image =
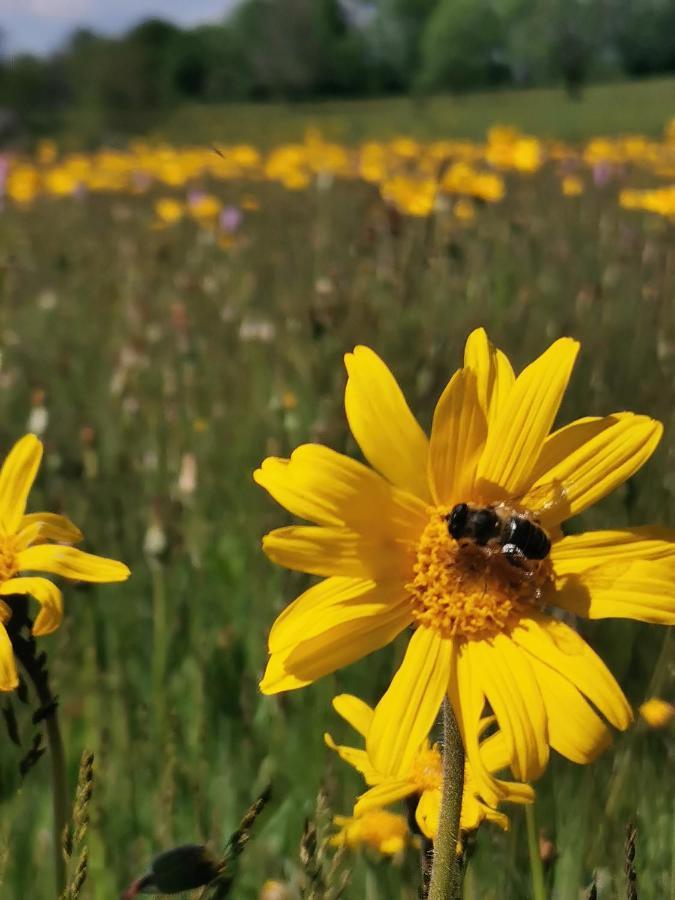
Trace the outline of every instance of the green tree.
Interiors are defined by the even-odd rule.
[[[506,63],[506,33],[503,22],[494,5],[487,0],[441,0],[427,21],[421,40],[421,62],[416,78],[417,86],[423,90],[453,89],[460,90],[497,84],[507,80],[509,72]]]

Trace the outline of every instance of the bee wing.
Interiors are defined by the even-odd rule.
[[[558,479],[536,484],[521,496],[515,499],[515,502],[537,516],[540,520],[555,519],[559,521],[567,517],[566,512],[570,509],[569,497],[572,484],[570,480],[564,482]]]

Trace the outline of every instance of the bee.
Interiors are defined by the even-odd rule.
[[[535,505],[538,494],[548,498],[536,511],[525,511],[503,502],[481,506],[467,503],[457,503],[445,518],[449,534],[461,545],[472,545],[485,549],[487,554],[500,553],[504,559],[514,566],[529,571],[534,571],[540,562],[546,559],[551,549],[551,540],[540,520],[540,515],[565,502],[567,495],[562,485],[542,485],[537,493],[530,492],[527,499]],[[552,500],[552,490],[556,493]]]

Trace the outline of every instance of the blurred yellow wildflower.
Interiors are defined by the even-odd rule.
[[[154,208],[155,214],[159,225],[164,226],[173,224],[179,221],[185,215],[185,205],[173,198],[167,197],[162,197],[156,201]]]
[[[675,185],[649,190],[638,190],[626,189],[620,192],[619,202],[622,207],[629,209],[642,209],[666,217],[675,218]]]
[[[670,724],[675,716],[675,705],[659,698],[650,698],[639,707],[639,712],[644,721],[652,728],[663,728]]]
[[[327,733],[324,737],[327,745],[361,773],[370,789],[358,798],[353,811],[357,816],[374,808],[383,807],[409,796],[418,796],[416,819],[422,833],[432,840],[436,837],[441,799],[442,779],[442,758],[437,744],[431,745],[426,737],[419,747],[407,770],[391,776],[378,771],[365,750],[344,746],[338,746]],[[483,821],[489,820],[508,830],[509,818],[481,800],[471,766],[467,761],[465,768],[460,827],[463,831],[476,830]],[[357,697],[344,694],[334,698],[333,707],[365,740],[372,723],[373,710]],[[510,762],[505,741],[500,733],[496,732],[480,744],[480,752],[484,766],[492,773],[507,768]],[[534,792],[529,785],[515,782],[503,782],[504,800],[519,803],[533,802]],[[479,726],[479,733],[491,724],[491,719],[485,719]]]
[[[384,182],[381,186],[382,197],[404,214],[419,217],[426,217],[433,211],[437,190],[437,183],[431,179],[415,179],[400,174],[388,181]]]
[[[292,896],[288,886],[283,883],[276,880],[266,880],[260,890],[259,900],[289,900]]]
[[[39,176],[37,171],[33,166],[27,165],[17,165],[11,169],[7,178],[6,189],[7,196],[18,204],[28,204],[32,202],[39,193]]]
[[[58,196],[67,196],[73,194],[76,190],[78,186],[78,181],[75,175],[67,168],[62,166],[58,166],[50,169],[43,176],[45,192]]]
[[[58,154],[58,148],[55,142],[50,139],[43,139],[38,144],[36,150],[36,157],[39,163],[43,165],[48,165],[54,162]]]
[[[221,203],[214,195],[198,193],[188,200],[188,212],[194,219],[203,224],[208,223],[212,223],[217,217],[221,208]]]
[[[402,852],[412,840],[405,817],[380,809],[372,809],[359,816],[348,817],[342,816],[335,816],[333,821],[339,830],[330,840],[331,845],[340,847],[345,846],[355,849],[366,847],[373,849],[382,854],[394,856]]]
[[[629,727],[631,708],[610,671],[576,631],[547,612],[554,607],[591,619],[614,617],[666,624],[675,622],[675,545],[672,532],[648,526],[563,536],[560,525],[609,494],[646,463],[661,439],[662,425],[645,416],[622,412],[602,418],[581,419],[551,433],[580,346],[570,338],[559,339],[516,378],[508,359],[479,328],[467,340],[464,364],[453,376],[437,403],[429,440],[414,417],[388,367],[370,348],[360,346],[347,356],[346,412],[353,436],[373,469],[320,445],[303,445],[288,459],[268,458],[254,474],[255,480],[294,515],[317,524],[276,529],[265,536],[262,547],[271,560],[288,568],[324,577],[280,614],[269,635],[270,659],[260,687],[265,694],[300,688],[386,645],[410,626],[414,627],[402,664],[376,710],[368,736],[368,754],[380,773],[406,772],[448,693],[461,729],[468,759],[484,800],[494,806],[505,794],[481,761],[477,725],[486,703],[493,709],[517,781],[530,781],[542,774],[551,747],[575,762],[589,763],[611,738],[603,716],[619,730]],[[534,515],[551,540],[551,549],[539,566],[522,569],[500,553],[456,541],[450,536],[447,517],[456,503],[518,509],[519,514]]]
[[[45,577],[35,575],[23,576],[23,571],[55,574],[71,580],[102,583],[124,581],[129,575],[129,569],[121,562],[89,554],[70,546],[82,540],[82,534],[76,526],[64,516],[43,512],[25,514],[27,497],[37,473],[43,452],[42,444],[35,435],[28,434],[15,444],[0,469],[0,596],[30,595],[42,606],[33,624],[32,632],[35,636],[48,634],[57,629],[62,619],[63,607],[62,594],[58,587]],[[11,607],[0,599],[0,690],[8,691],[17,688],[18,680],[11,642],[4,626],[11,617]]]
[[[574,175],[567,175],[562,180],[562,192],[564,196],[577,196],[582,194],[584,187],[582,179]]]
[[[469,221],[475,218],[475,206],[468,198],[460,198],[455,204],[453,208],[454,215],[459,219],[463,221]]]

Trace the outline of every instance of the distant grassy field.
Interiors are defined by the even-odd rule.
[[[507,122],[535,135],[579,141],[595,134],[640,133],[655,136],[661,133],[665,119],[675,114],[675,78],[591,86],[585,90],[581,100],[573,100],[561,89],[510,90],[420,99],[397,98],[393,99],[276,105],[241,104],[185,107],[176,111],[160,129],[163,136],[178,143],[214,141],[230,142],[249,141],[266,146],[282,140],[298,140],[310,124],[318,127],[330,138],[349,142],[408,134],[424,139],[452,136],[480,139],[494,122]]]
[[[152,854],[177,842],[209,840],[221,846],[256,793],[270,780],[274,796],[243,856],[233,899],[255,900],[266,878],[285,883],[290,900],[308,896],[298,849],[305,820],[314,816],[317,793],[324,788],[332,813],[348,813],[361,784],[323,745],[324,730],[346,740],[348,731],[329,708],[332,695],[349,690],[375,702],[401,658],[398,644],[293,695],[262,697],[257,687],[272,619],[310,580],[274,567],[260,552],[261,535],[289,519],[252,481],[251,473],[267,454],[286,455],[298,444],[314,440],[357,456],[343,412],[344,353],[360,342],[372,346],[391,366],[426,429],[437,397],[460,360],[465,337],[480,324],[520,368],[561,334],[581,339],[582,351],[560,420],[630,409],[664,420],[667,438],[636,479],[574,523],[574,527],[615,527],[653,522],[675,525],[672,434],[675,427],[675,252],[672,220],[620,208],[615,185],[594,187],[587,172],[582,195],[564,197],[552,163],[528,177],[509,172],[505,200],[475,207],[475,217],[462,220],[445,207],[423,219],[394,214],[371,183],[319,178],[305,190],[289,191],[270,181],[199,182],[186,187],[209,191],[242,214],[225,241],[188,219],[160,228],[152,206],[169,189],[152,185],[133,192],[39,198],[24,208],[6,205],[0,213],[0,444],[3,454],[18,436],[41,420],[47,450],[30,509],[64,510],[84,529],[87,549],[127,561],[134,575],[127,585],[66,589],[65,623],[53,636],[42,639],[60,706],[72,788],[83,747],[97,754],[89,837],[89,875],[82,898],[109,900],[143,870]],[[595,872],[600,900],[623,897],[623,844],[627,821],[636,821],[639,897],[658,900],[675,894],[672,739],[642,726],[620,737],[595,766],[584,769],[555,756],[538,789],[537,816],[554,849],[546,872],[553,900],[584,898]],[[188,109],[176,115],[164,133],[178,141],[269,142],[300,136],[309,122],[346,141],[397,133],[480,136],[495,120],[570,139],[619,130],[657,133],[675,109],[675,80],[593,88],[579,105],[552,91],[445,99],[287,108]],[[52,897],[48,761],[42,759],[22,783],[17,766],[35,731],[30,708],[13,699],[23,741],[22,751],[4,738],[0,747],[0,895],[8,900]],[[674,659],[663,628],[624,621],[580,623],[581,632],[606,660],[635,707],[651,694],[672,694]],[[520,900],[530,893],[523,810],[514,809],[510,833],[484,827],[468,865],[466,900]],[[414,900],[419,882],[416,853],[395,864],[360,853],[343,863],[352,873],[346,896],[352,900]]]

